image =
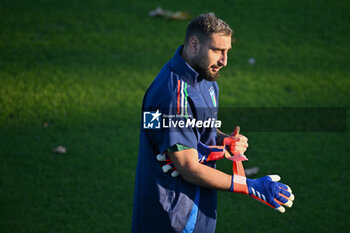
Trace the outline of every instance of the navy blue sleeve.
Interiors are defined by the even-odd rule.
[[[160,88],[154,87],[149,90],[144,105],[145,109],[150,109],[154,111],[158,110],[162,114],[160,118],[161,128],[157,129],[147,130],[146,135],[150,138],[153,148],[160,153],[162,153],[175,144],[180,144],[192,148],[197,148],[199,141],[199,137],[195,129],[189,124],[193,118],[191,107],[193,107],[187,100],[187,84],[186,82],[175,79],[172,84],[172,85],[167,88]]]

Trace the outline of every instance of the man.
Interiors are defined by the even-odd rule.
[[[234,155],[243,154],[248,146],[246,137],[236,134],[231,137],[222,133],[216,129],[218,106],[218,86],[215,81],[219,76],[219,70],[227,65],[227,54],[231,47],[232,30],[227,23],[217,17],[212,13],[207,13],[199,16],[192,20],[187,28],[184,46],[180,46],[173,57],[162,69],[145,94],[142,106],[143,113],[135,187],[132,227],[132,232],[215,232],[216,222],[216,190],[231,191],[236,191],[240,184],[247,188],[237,191],[253,196],[269,205],[272,201],[265,198],[268,194],[260,187],[262,182],[248,179],[223,173],[215,168],[215,161],[207,161],[199,160],[203,146],[222,145],[224,141],[228,150]],[[175,177],[163,172],[162,166],[155,156],[161,153],[166,153],[169,158],[168,164],[173,164],[180,176]],[[271,178],[265,178],[267,182],[270,186]],[[290,200],[280,199],[284,204]],[[286,197],[291,197],[291,193],[285,193]],[[256,190],[255,195],[251,194],[251,190]],[[280,208],[278,204],[273,208]],[[289,189],[281,184],[282,188]]]

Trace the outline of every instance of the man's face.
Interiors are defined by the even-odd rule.
[[[214,33],[207,41],[201,44],[200,50],[198,54],[193,57],[193,61],[194,69],[204,78],[209,81],[215,81],[219,76],[219,70],[227,65],[227,54],[231,47],[231,36],[227,36],[221,33]]]

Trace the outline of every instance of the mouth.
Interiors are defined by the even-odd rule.
[[[217,66],[216,66],[212,66],[211,68],[214,73],[216,73],[222,68]]]

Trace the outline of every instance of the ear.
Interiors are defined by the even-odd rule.
[[[200,46],[201,46],[199,39],[195,36],[191,36],[193,37],[190,37],[189,41],[189,45],[191,53],[194,55],[194,54],[198,54],[200,50]]]

